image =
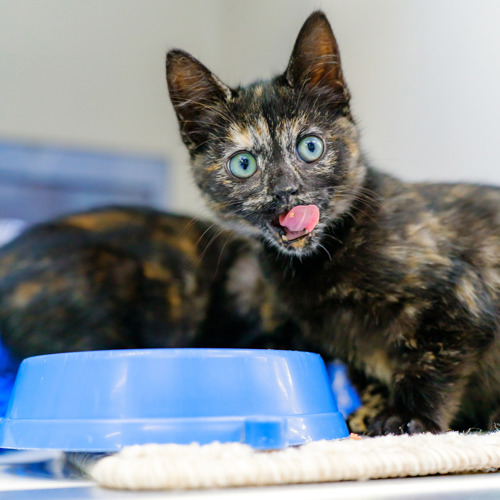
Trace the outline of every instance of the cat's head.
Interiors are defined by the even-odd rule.
[[[245,234],[259,237],[283,253],[302,256],[313,253],[321,247],[327,228],[350,210],[364,180],[365,168],[360,159],[357,130],[350,113],[348,92],[341,69],[338,47],[327,19],[322,12],[314,12],[306,21],[298,36],[286,72],[269,81],[258,82],[245,87],[230,88],[192,56],[180,50],[172,50],[167,55],[167,78],[171,99],[179,121],[182,138],[190,153],[194,177],[213,212],[225,226]]]

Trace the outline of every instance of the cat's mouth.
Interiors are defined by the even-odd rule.
[[[313,229],[317,224],[319,220],[319,208],[315,205],[297,205],[287,212],[280,214],[272,223],[273,228],[282,244],[286,246],[290,246],[296,248],[302,248],[311,237]]]

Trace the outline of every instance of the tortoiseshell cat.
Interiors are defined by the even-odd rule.
[[[161,346],[220,345],[310,349],[346,361],[364,404],[349,420],[351,430],[373,434],[476,428],[491,429],[500,419],[500,351],[499,347],[500,263],[500,190],[493,188],[468,185],[406,184],[369,167],[360,150],[358,132],[349,107],[349,94],[343,78],[337,44],[324,14],[315,11],[300,30],[286,73],[268,81],[232,90],[189,54],[175,49],[167,55],[167,77],[170,94],[191,159],[194,178],[224,229],[152,211],[116,208],[72,216],[33,229],[0,251],[0,313],[4,342],[19,356],[59,350]]]
[[[499,324],[500,288],[500,189],[468,185],[407,184],[372,169],[360,152],[358,130],[349,108],[349,93],[343,78],[337,44],[325,15],[315,11],[302,27],[285,73],[269,81],[234,89],[227,86],[190,55],[177,49],[167,55],[167,78],[171,97],[192,162],[193,176],[221,224],[261,243],[260,261],[267,278],[277,288],[279,300],[301,327],[303,337],[323,355],[340,357],[349,364],[354,381],[360,390],[364,405],[350,420],[351,429],[372,434],[492,427],[500,420],[500,359]]]

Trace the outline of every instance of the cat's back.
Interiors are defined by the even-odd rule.
[[[68,215],[33,226],[10,243],[0,249],[0,294],[3,298],[3,304],[12,297],[21,297],[19,304],[24,307],[35,294],[24,291],[43,289],[44,294],[56,293],[56,283],[68,293],[83,293],[83,287],[95,280],[94,289],[99,281],[113,288],[129,286],[133,288],[141,281],[151,288],[160,283],[173,289],[189,293],[187,283],[197,283],[204,286],[215,279],[227,260],[238,254],[242,242],[230,234],[215,228],[213,224],[188,217],[164,212],[150,208],[119,206],[111,206]]]
[[[428,212],[437,222],[438,234],[440,230],[450,239],[451,245],[450,252],[479,269],[483,267],[500,267],[500,187],[474,184],[416,184],[415,188],[425,201]]]
[[[438,254],[452,257],[463,258],[469,262],[481,265],[481,259],[476,260],[480,252],[489,254],[488,265],[496,264],[500,266],[500,187],[476,184],[458,183],[403,183],[389,176],[377,172],[374,176],[381,203],[381,208],[377,222],[378,229],[388,236],[389,240],[383,239],[384,244],[389,244],[392,239],[399,245],[409,244],[417,249],[423,247],[433,248]]]
[[[459,183],[421,183],[413,185],[415,189],[427,202],[430,209],[441,216],[442,220],[450,224],[465,222],[475,222],[474,227],[479,223],[491,227],[500,226],[500,187],[487,185]]]
[[[172,249],[176,248],[187,253],[195,248],[195,244],[201,244],[204,235],[212,236],[211,225],[193,218],[162,212],[154,209],[139,207],[111,206],[67,215],[33,226],[12,242],[0,249],[0,258],[10,256],[8,260],[15,260],[15,254],[19,252],[26,259],[27,254],[38,255],[47,257],[47,253],[60,247],[68,250],[86,245],[107,245],[112,248],[125,250],[138,256],[144,255],[155,247],[167,246]]]
[[[443,289],[454,290],[460,302],[469,306],[487,301],[487,308],[500,308],[500,189],[484,185],[432,183],[405,183],[386,175],[374,172],[372,184],[379,197],[376,215],[367,220],[366,230],[361,227],[359,231],[368,243],[360,247],[364,252],[358,261],[374,287],[383,280],[391,283],[391,289],[398,293],[410,289],[412,294],[420,294],[419,290],[427,290],[422,300],[440,300]],[[383,271],[390,268],[391,274]]]
[[[198,336],[207,334],[204,322],[208,315],[227,318],[235,311],[222,313],[219,305],[225,306],[227,300],[228,274],[242,254],[248,255],[245,241],[204,222],[151,209],[131,207],[108,207],[74,214],[34,226],[0,250],[0,323],[4,343],[20,357],[51,352],[116,348],[187,346],[196,344]]]

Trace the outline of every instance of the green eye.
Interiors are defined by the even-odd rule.
[[[324,145],[321,139],[315,136],[307,136],[300,140],[297,146],[297,153],[300,159],[308,163],[312,162],[320,158],[323,153],[324,149]]]
[[[235,155],[229,160],[228,165],[228,169],[232,175],[238,178],[249,178],[255,173],[257,169],[257,165],[255,157],[249,153],[245,152],[243,153],[239,153]]]

